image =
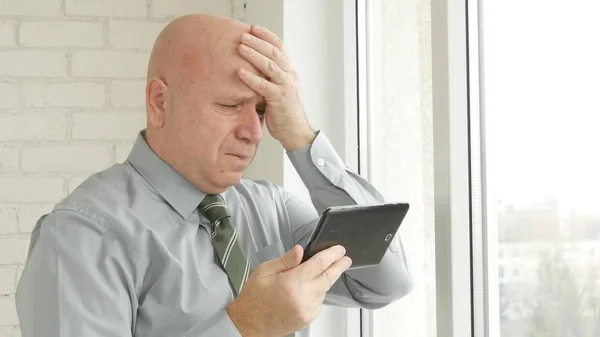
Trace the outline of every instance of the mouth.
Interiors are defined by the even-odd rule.
[[[226,154],[237,158],[241,160],[250,160],[252,156],[248,155],[238,154],[237,154],[230,153]]]

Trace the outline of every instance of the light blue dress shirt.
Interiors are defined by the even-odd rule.
[[[196,208],[206,195],[158,157],[147,144],[143,130],[139,135],[126,161],[93,175],[37,222],[32,233],[28,258],[16,294],[17,311],[23,337],[59,336],[64,337],[121,337],[128,336],[151,337],[240,337],[239,333],[224,309],[234,299],[226,275],[216,262],[208,230],[208,220],[201,216]],[[330,205],[369,204],[384,202],[381,194],[365,180],[347,169],[321,130],[313,143],[287,154],[310,193],[311,200],[305,200],[269,182],[244,180],[222,193],[254,268],[260,263],[281,256],[296,243],[305,246],[321,212]],[[349,307],[380,308],[406,295],[413,286],[401,240],[396,237],[379,266],[347,271],[329,291],[325,303]],[[296,336],[310,336],[309,327]]]

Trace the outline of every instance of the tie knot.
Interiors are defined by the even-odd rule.
[[[213,223],[226,217],[229,216],[226,204],[221,196],[217,194],[208,194],[199,205],[200,210],[206,217],[211,223]]]

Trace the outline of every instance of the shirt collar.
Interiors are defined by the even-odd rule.
[[[198,206],[206,194],[199,189],[167,163],[160,158],[150,147],[146,142],[145,129],[139,132],[139,133],[127,160],[133,167],[152,187],[162,197],[166,200],[169,204],[182,218],[187,219]]]

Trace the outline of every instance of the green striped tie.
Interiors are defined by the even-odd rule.
[[[199,207],[201,211],[211,223],[211,240],[221,263],[229,277],[230,282],[233,287],[235,296],[239,293],[242,287],[247,280],[250,270],[250,263],[245,254],[241,240],[238,240],[238,231],[232,223],[225,203],[223,199],[220,195],[207,195],[203,200]],[[285,337],[294,337],[296,333],[291,333]]]
[[[237,296],[248,277],[250,269],[250,263],[245,254],[241,239],[238,241],[238,232],[232,222],[225,203],[223,199],[220,195],[207,195],[199,206],[201,211],[210,222],[212,231],[211,238],[215,251],[220,261],[228,276],[234,291],[235,296]]]

